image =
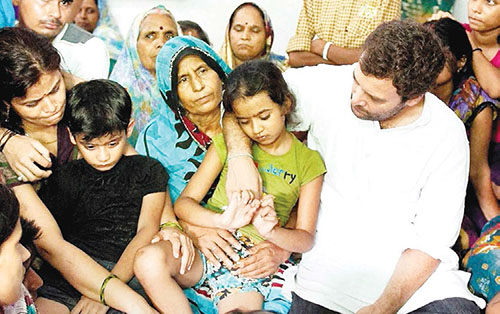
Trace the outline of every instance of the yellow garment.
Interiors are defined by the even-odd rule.
[[[333,43],[335,45],[344,48],[360,48],[363,44],[367,36],[382,22],[400,18],[401,12],[401,0],[361,0],[357,1],[349,0],[304,0],[304,4],[299,16],[296,33],[290,40],[288,44],[287,52],[296,51],[310,51],[311,42],[315,35],[319,38]]]

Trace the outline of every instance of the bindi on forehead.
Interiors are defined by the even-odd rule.
[[[162,26],[160,26],[160,30],[163,30],[165,28]]]

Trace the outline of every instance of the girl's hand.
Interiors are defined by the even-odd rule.
[[[432,15],[428,20],[430,21],[434,20],[438,20],[444,18],[449,18],[455,20],[457,19],[450,13],[445,11],[441,11],[441,10],[433,14]]]
[[[36,181],[51,176],[52,171],[48,170],[44,170],[35,164],[36,163],[42,167],[49,168],[51,165],[50,153],[40,142],[27,136],[15,135],[5,145],[3,152],[9,164],[21,181],[30,182]]]
[[[225,229],[231,231],[231,232],[250,223],[260,205],[260,201],[256,199],[251,191],[244,191],[240,192],[233,192],[230,197],[228,206],[223,213],[219,215],[217,225],[218,228]]]
[[[274,228],[279,222],[274,208],[274,196],[270,195],[265,195],[261,201],[261,206],[258,212],[254,216],[252,223],[254,225],[261,235],[267,238],[270,234]]]
[[[181,262],[180,273],[184,274],[190,269],[192,265],[194,260],[195,254],[194,246],[192,240],[185,234],[176,228],[174,227],[166,227],[158,232],[153,238],[151,242],[154,243],[158,242],[161,240],[166,241],[170,241],[174,258],[178,258],[181,257]]]

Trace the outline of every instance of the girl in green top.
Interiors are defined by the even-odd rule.
[[[320,194],[325,166],[318,152],[309,149],[285,129],[285,117],[293,109],[295,98],[288,88],[279,69],[269,61],[256,60],[243,63],[231,73],[225,86],[224,103],[226,111],[234,112],[241,129],[253,142],[253,157],[262,178],[265,197],[257,199],[248,190],[227,196],[225,190],[227,167],[227,151],[222,135],[216,136],[197,172],[193,176],[175,204],[175,211],[179,218],[196,225],[232,231],[241,244],[241,256],[248,254],[245,250],[265,239],[291,252],[306,252],[312,248],[316,224]],[[156,279],[156,289],[162,289],[164,298],[169,299],[169,308],[159,310],[168,313],[190,313],[189,303],[180,288],[208,284],[212,291],[212,297],[221,314],[237,309],[248,311],[261,309],[264,297],[268,294],[270,278],[254,279],[239,277],[237,268],[217,268],[207,261],[203,254],[198,252],[190,270],[183,274],[179,273],[178,261],[173,256],[161,261],[168,270],[166,275]],[[200,203],[208,190],[220,174],[220,179],[213,195],[204,208]],[[297,221],[294,229],[285,228],[292,210],[297,203]],[[188,73],[178,78],[179,88],[183,84],[200,84]],[[145,284],[146,292],[150,285]],[[237,155],[229,158],[241,157]]]

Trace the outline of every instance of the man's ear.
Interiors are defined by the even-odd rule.
[[[76,140],[75,138],[68,127],[66,127],[66,129],[69,135],[71,143],[76,146]]]
[[[131,118],[130,119],[127,127],[126,134],[126,135],[128,139],[132,134],[135,124],[135,119]]]
[[[410,107],[414,106],[418,104],[423,100],[424,94],[422,94],[406,101],[406,106]]]

